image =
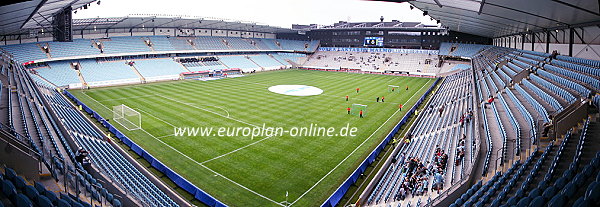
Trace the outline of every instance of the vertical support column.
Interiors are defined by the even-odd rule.
[[[549,53],[550,39],[550,31],[547,31],[546,34],[546,48],[545,52],[548,53]]]
[[[573,57],[573,48],[575,31],[574,28],[569,28],[569,56]]]
[[[531,44],[531,51],[534,51],[535,49],[536,34],[537,33],[532,33]]]
[[[524,49],[525,45],[524,47],[525,41],[525,34],[521,34],[521,49],[524,50]]]

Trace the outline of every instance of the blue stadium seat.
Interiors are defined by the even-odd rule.
[[[589,185],[586,191],[585,198],[585,199],[590,201],[592,203],[596,203],[600,202],[600,183],[599,183],[595,181],[593,183]]]
[[[573,203],[573,207],[588,207],[590,206],[590,202],[587,200],[582,196]]]
[[[529,207],[542,207],[545,203],[545,201],[543,197],[542,196],[538,196],[534,198],[530,203]]]
[[[521,198],[517,204],[518,207],[527,207],[531,201],[532,200],[528,197],[523,197],[525,198]]]
[[[25,194],[30,200],[35,201],[39,195],[38,191],[32,186],[31,185],[27,185],[24,190]]]
[[[50,199],[45,196],[41,195],[37,198],[36,204],[40,207],[53,207],[54,205]]]
[[[10,180],[5,179],[4,181],[3,179],[2,189],[4,196],[10,198],[16,195],[17,194],[17,190],[15,186],[14,186]]]
[[[22,194],[18,194],[16,198],[16,204],[15,202],[16,207],[33,207],[33,203],[31,201],[26,195]]]
[[[71,207],[71,205],[68,201],[63,199],[59,199],[57,202],[57,206],[60,207]]]

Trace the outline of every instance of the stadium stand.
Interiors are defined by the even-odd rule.
[[[24,62],[40,59],[45,59],[49,57],[44,53],[39,45],[39,44],[43,44],[44,42],[41,43],[30,43],[22,44],[10,45],[6,45],[0,46],[0,48],[4,49],[5,50],[9,53],[13,55],[16,60],[23,63]]]
[[[470,78],[472,74],[470,70],[465,70],[452,75],[448,76],[442,83],[432,99],[421,113],[419,121],[414,124],[413,130],[407,133],[405,143],[395,157],[396,162],[386,169],[383,175],[368,198],[367,205],[378,205],[382,204],[395,206],[402,204],[399,202],[421,202],[421,197],[431,199],[438,195],[435,191],[450,187],[458,182],[468,174],[467,170],[473,166],[474,132],[474,121],[470,121],[473,117],[469,110],[474,108],[470,93],[474,89]]]
[[[150,41],[151,45],[152,43],[152,48],[156,51],[173,51],[177,50],[174,45],[176,45],[171,41],[169,40],[172,38],[165,36],[151,36],[146,38]],[[191,47],[188,49],[192,49]]]
[[[139,78],[130,67],[126,65],[124,61],[108,62],[98,62],[95,60],[81,60],[79,62],[81,66],[79,70],[89,86],[115,85],[118,84],[139,83],[140,82]]]
[[[81,83],[78,77],[78,73],[71,66],[69,61],[61,61],[57,62],[52,62],[48,64],[48,67],[37,69],[35,70],[39,76],[41,76],[52,83],[57,86],[67,86],[71,84],[79,84]]]
[[[50,53],[53,58],[68,57],[79,56],[92,55],[96,55],[100,54],[100,50],[94,46],[91,40],[83,39],[76,39],[71,42],[48,42],[49,48]]]
[[[260,67],[248,59],[247,56],[219,56],[219,60],[225,65],[229,68],[238,68],[242,69],[246,71],[249,71],[257,69],[260,70]]]
[[[147,52],[151,51],[149,47],[145,44],[141,37],[112,37],[105,39],[99,39],[99,41],[103,45],[102,50],[103,48],[103,53],[112,54],[130,53],[137,52]]]
[[[406,71],[412,73],[427,73],[432,74],[438,71],[440,68],[435,68],[433,64],[425,64],[427,58],[434,62],[435,62],[437,58],[428,54],[408,53],[374,52],[357,52],[335,51],[318,51],[312,55],[304,65],[304,67],[323,68],[344,68],[381,71]]]
[[[143,77],[147,78],[155,78],[169,76],[174,76],[178,77],[180,73],[184,72],[188,72],[183,66],[176,62],[171,59],[151,59],[147,60],[135,60],[135,68],[140,72]]]
[[[251,60],[263,68],[268,69],[277,69],[285,66],[272,57],[271,57],[267,55],[251,55],[253,56],[248,56],[250,60]]]
[[[481,51],[482,50],[492,47],[490,46],[484,45],[472,44],[452,43],[444,42],[440,44],[440,55],[463,57],[471,58]]]

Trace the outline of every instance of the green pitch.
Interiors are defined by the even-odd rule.
[[[155,157],[203,190],[230,206],[283,206],[288,192],[287,203],[296,206],[319,206],[352,172],[433,83],[435,79],[299,70],[285,70],[248,75],[244,77],[207,81],[180,81],[104,88],[70,92],[106,118],[112,119],[112,106],[124,104],[141,113],[142,121],[142,130],[128,131],[115,122],[110,122]],[[251,137],[237,136],[174,136],[175,127],[250,127],[263,125],[288,129],[294,127],[309,127],[311,123],[319,126],[339,129],[345,126],[357,127],[356,136],[264,136]],[[266,89],[275,85],[305,85],[317,87],[323,90],[323,94],[312,96],[292,96],[273,93]],[[368,104],[368,115],[363,118],[347,114],[347,108],[353,104]],[[388,85],[399,85],[402,92],[390,92]],[[378,96],[385,96],[385,103],[375,102]],[[404,104],[404,110],[398,111],[399,104]],[[356,93],[357,86],[361,92]],[[350,100],[346,101],[346,94]]]

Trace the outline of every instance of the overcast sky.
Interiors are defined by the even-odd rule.
[[[338,21],[360,22],[365,21],[379,21],[380,16],[384,16],[385,21],[397,20],[407,22],[420,22],[431,25],[435,24],[435,20],[431,21],[429,16],[423,17],[422,12],[415,8],[411,10],[408,3],[377,2],[362,0],[207,0],[102,0],[100,5],[94,3],[86,10],[79,10],[73,18],[114,17],[121,17],[133,14],[151,14],[186,15],[204,17],[213,17],[253,22],[275,26],[290,28],[292,24],[309,24],[314,23],[324,25],[330,25]]]

